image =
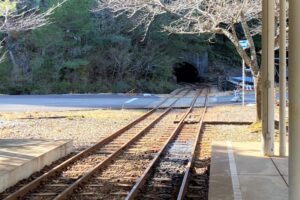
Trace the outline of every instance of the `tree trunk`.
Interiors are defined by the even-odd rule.
[[[15,49],[14,37],[14,34],[10,33],[8,33],[6,39],[5,37],[6,42],[5,45],[8,52],[9,58],[11,62],[12,66],[11,79],[13,83],[17,82],[19,79],[19,67],[16,60],[13,50]]]
[[[253,75],[254,83],[255,92],[256,106],[256,121],[261,121],[262,113],[262,88],[261,90],[262,78],[260,73],[258,74],[254,76]]]
[[[10,50],[9,49],[9,54],[11,62],[13,67],[12,72],[12,79],[14,83],[18,81],[19,79],[19,68],[16,62],[15,56],[14,55],[12,51]]]
[[[236,33],[234,24],[230,25],[232,26],[232,32],[223,29],[222,31],[225,36],[232,42],[241,58],[245,61],[245,64],[251,68],[252,76],[253,74],[255,92],[256,104],[256,121],[261,121],[262,117],[261,115],[262,113],[262,107],[261,109],[262,103],[262,92],[261,85],[262,79],[257,60],[256,53],[253,40],[248,29],[248,25],[244,22],[243,26],[245,30],[243,31],[248,32],[248,36],[247,40],[250,41],[251,59],[245,50],[243,49],[239,43],[239,40]]]

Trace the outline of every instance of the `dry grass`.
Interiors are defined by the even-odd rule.
[[[259,122],[255,122],[253,123],[249,126],[248,127],[248,131],[251,132],[260,132],[262,128],[262,124],[260,120]]]

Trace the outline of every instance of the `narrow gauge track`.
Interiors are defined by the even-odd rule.
[[[136,120],[109,136],[103,139],[93,146],[83,151],[59,165],[54,168],[45,174],[36,179],[5,198],[7,200],[23,198],[21,199],[62,199],[71,194],[81,183],[81,182],[86,180],[96,171],[109,163],[121,153],[130,145],[132,144],[144,134],[150,128],[159,121],[172,110],[172,106],[183,96],[187,95],[191,90],[191,88],[185,88],[174,94],[171,98],[179,95],[181,96],[174,99],[169,108],[163,109],[158,108],[170,98],[166,99],[157,106]]]
[[[192,164],[194,160],[194,156],[200,134],[203,119],[206,112],[206,108],[207,98],[209,90],[206,88],[204,107],[200,109],[196,107],[196,109],[191,106],[189,110],[190,115],[199,116],[197,123],[189,123],[189,117],[181,120],[179,123],[181,123],[180,129],[168,139],[164,146],[156,156],[156,157],[148,167],[136,183],[126,198],[127,200],[132,199],[178,199],[176,200],[184,199]]]
[[[210,156],[206,155],[205,154],[204,156],[202,151],[207,152],[210,148],[209,141],[205,140],[202,138],[203,134],[203,132],[201,132],[201,137],[198,142],[195,155],[195,159],[192,165],[192,169],[191,173],[186,189],[187,190],[184,199],[187,200],[196,200],[207,199],[208,197],[209,174]],[[208,130],[204,131],[207,133]]]
[[[162,146],[165,146],[166,142],[176,134],[182,125],[182,123],[187,117],[191,110],[192,109],[183,109],[185,112],[181,110],[175,110],[161,120],[157,123],[137,141],[127,149],[102,171],[97,174],[94,174],[88,183],[74,193],[70,199],[80,200],[103,199],[124,199],[128,194],[134,184],[147,168],[147,167],[156,157]],[[177,124],[173,123],[176,113],[182,121]],[[198,91],[191,104],[191,107],[193,107],[199,95]]]

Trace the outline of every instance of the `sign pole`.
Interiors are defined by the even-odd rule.
[[[242,104],[244,107],[245,103],[245,62],[243,59],[242,64]]]
[[[245,104],[245,62],[243,58],[242,60],[242,106],[246,105]],[[240,40],[239,42],[241,47],[245,50],[248,46],[248,41],[246,40]]]

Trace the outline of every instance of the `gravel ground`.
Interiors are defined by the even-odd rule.
[[[210,122],[219,121],[223,121],[228,122],[232,121],[239,122],[254,122],[255,120],[256,113],[255,108],[255,106],[245,106],[243,107],[239,105],[229,105],[225,106],[223,105],[221,106],[209,107],[207,111],[207,113],[205,117],[205,121],[212,121]]]
[[[205,117],[205,121],[225,121],[246,122],[252,122],[256,121],[256,109],[255,105],[248,105],[243,107],[240,105],[221,105],[219,106],[209,107],[207,113]],[[274,116],[275,120],[279,120],[279,107],[275,105],[274,112]],[[286,117],[288,117],[288,108],[287,106],[286,113]]]
[[[215,141],[225,141],[240,142],[261,141],[261,137],[260,133],[256,132],[251,132],[248,125],[213,125],[205,124],[203,130],[203,134],[201,142],[201,146],[200,157],[202,159],[206,159],[211,157],[211,144]]]
[[[78,149],[84,148],[98,141],[99,138],[110,134],[142,115],[147,111],[137,110],[94,110],[92,111],[78,111],[56,112],[10,113],[1,113],[0,118],[0,138],[5,139],[9,139],[16,138],[21,139],[25,138],[52,139],[73,139],[74,147]]]

